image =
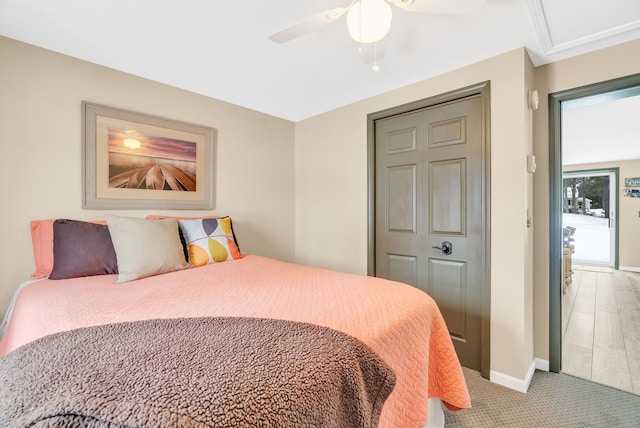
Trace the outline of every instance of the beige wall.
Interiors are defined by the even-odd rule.
[[[526,172],[526,154],[531,153],[531,117],[526,105],[527,84],[533,81],[533,68],[524,49],[519,49],[476,64],[296,123],[296,261],[362,274],[367,273],[367,114],[440,94],[485,81],[491,81],[491,232],[492,252],[491,275],[491,370],[518,379],[524,379],[533,360],[532,318],[532,272],[524,267],[531,265],[531,232],[526,229],[526,206],[532,199],[531,177]]]
[[[534,114],[534,153],[537,159],[538,168],[534,176],[534,222],[536,226],[534,263],[535,349],[536,358],[548,360],[549,355],[549,292],[548,288],[549,268],[548,258],[549,240],[549,196],[548,191],[549,159],[548,94],[575,88],[616,78],[640,73],[640,39],[609,48],[561,61],[541,67],[536,70],[536,87],[540,95],[540,107]]]
[[[623,197],[624,179],[630,177],[640,177],[640,160],[631,160],[625,161],[564,166],[563,171],[591,170],[605,168],[619,168],[619,179],[617,196],[619,204],[618,220],[619,234],[619,263],[620,269],[628,269],[636,271],[640,271],[640,246],[638,243],[638,237],[640,237],[640,198]]]
[[[30,237],[29,221],[33,219],[54,218],[92,219],[105,217],[101,210],[82,210],[81,204],[81,101],[84,100],[217,128],[216,179],[216,202],[214,211],[162,212],[166,214],[198,215],[215,213],[231,215],[242,251],[290,261],[294,260],[294,123],[287,121],[58,54],[0,37],[0,181],[2,188],[0,217],[0,316],[4,314],[14,289],[34,271]],[[151,211],[115,211],[120,215],[143,216]]]

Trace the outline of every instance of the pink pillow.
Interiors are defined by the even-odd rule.
[[[56,219],[47,219],[45,220],[35,220],[30,222],[32,242],[36,271],[30,276],[33,279],[47,278],[52,272],[54,263],[53,248],[53,224]],[[93,223],[106,225],[106,220],[99,220],[97,221],[90,221]]]
[[[53,268],[53,219],[47,220],[36,220],[30,222],[32,242],[36,271],[31,275],[31,279],[36,279],[48,277]]]

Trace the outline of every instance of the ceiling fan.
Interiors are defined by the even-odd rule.
[[[345,7],[340,7],[326,10],[302,20],[270,35],[269,39],[278,43],[285,43],[305,34],[319,29],[333,22],[347,14],[347,24],[351,37],[359,43],[374,43],[385,37],[390,27],[392,12],[388,2],[408,12],[447,14],[468,14],[479,10],[487,0],[352,0],[350,4]]]

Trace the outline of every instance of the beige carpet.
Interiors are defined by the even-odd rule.
[[[525,394],[500,386],[482,378],[478,372],[464,368],[473,408],[456,412],[445,410],[446,428],[461,427],[483,428],[487,427],[521,427],[526,428],[569,427],[640,428],[640,396],[628,393],[568,375],[537,371],[534,375],[528,392]]]

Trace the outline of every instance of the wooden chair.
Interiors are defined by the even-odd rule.
[[[572,255],[575,251],[574,240],[573,236],[575,232],[576,228],[571,226],[563,227],[563,256],[562,261],[563,283],[563,294],[566,294],[567,287],[572,283],[572,277],[573,273],[572,268]]]

